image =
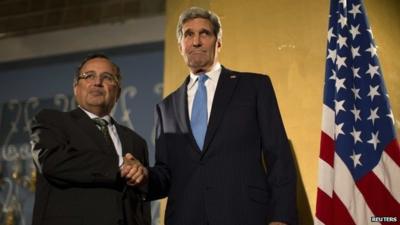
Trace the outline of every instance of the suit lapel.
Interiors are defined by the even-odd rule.
[[[232,95],[236,86],[238,78],[230,71],[222,67],[221,74],[217,86],[213,101],[212,108],[208,125],[205,138],[204,148],[202,152],[203,156],[206,151],[214,136],[223,118],[224,113],[230,101]],[[185,135],[191,143],[197,149],[199,153],[201,152],[195,140],[191,129],[189,117],[188,113],[187,90],[187,85],[190,79],[189,75],[185,81],[178,89],[173,99],[174,108],[178,124],[181,130]]]
[[[101,132],[96,126],[94,122],[92,121],[88,115],[79,108],[76,109],[70,112],[73,118],[77,121],[78,127],[80,127],[90,138],[98,148],[107,153],[111,153],[107,149],[107,145],[102,133]]]
[[[195,140],[191,129],[188,111],[187,92],[187,85],[190,80],[190,76],[188,76],[185,81],[178,89],[173,99],[173,105],[175,112],[177,121],[179,125],[180,129],[184,135],[193,146],[200,152],[200,150]]]
[[[208,147],[212,140],[223,118],[224,113],[228,106],[237,83],[238,78],[230,71],[222,67],[221,74],[217,86],[213,101],[212,106],[210,117],[205,138],[204,148],[203,152],[206,152]]]

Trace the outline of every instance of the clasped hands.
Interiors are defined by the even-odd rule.
[[[146,167],[142,165],[142,163],[138,160],[132,155],[132,154],[128,153],[124,156],[122,166],[120,167],[120,171],[121,177],[125,179],[127,184],[131,186],[140,186],[146,184],[148,180],[148,171]]]

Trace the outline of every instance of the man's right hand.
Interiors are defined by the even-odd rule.
[[[140,161],[135,158],[132,154],[128,153],[123,157],[124,161],[121,167],[120,166],[121,173],[121,177],[125,178],[126,179],[126,183],[131,186],[140,186],[146,184],[148,180],[148,171],[146,167],[142,165]]]

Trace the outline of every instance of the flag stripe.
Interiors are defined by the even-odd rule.
[[[319,218],[315,216],[314,219],[314,225],[325,225],[322,221],[318,219]]]
[[[333,126],[335,123],[335,111],[333,110],[329,107],[324,104],[322,108],[322,128],[321,126],[322,131],[332,139],[334,139],[334,126]]]
[[[332,197],[333,191],[333,187],[334,171],[332,167],[323,160],[320,159],[319,162],[319,170],[320,168],[319,175],[318,186],[320,190],[324,192],[327,195],[331,197]]]
[[[371,172],[365,176],[357,182],[357,186],[361,192],[366,197],[365,199],[368,205],[374,213],[375,215],[384,216],[397,216],[397,218],[400,218],[400,206],[383,184],[379,181],[378,177],[372,172]]]
[[[332,198],[323,191],[318,188],[317,193],[318,202],[317,200],[317,208],[321,209],[318,210],[316,216],[320,224],[330,225],[333,224],[343,224],[350,225],[355,224],[345,205],[341,202],[337,195],[334,193]]]
[[[373,170],[373,171],[380,181],[391,194],[397,202],[398,203],[400,203],[400,178],[399,174],[391,172],[392,171],[400,171],[400,170],[399,166],[395,163],[389,155],[384,152],[383,153],[382,157],[379,163]]]
[[[317,200],[318,198],[317,204],[317,208],[319,209],[321,209],[316,212],[316,217],[324,224],[329,225],[329,221],[332,221],[332,215],[333,217],[332,210],[333,206],[332,202],[332,198],[319,188],[318,187],[317,194]]]
[[[392,140],[386,148],[386,152],[392,159],[397,165],[399,168],[400,166],[400,156],[399,151],[400,153],[400,147],[398,142],[395,138],[394,140]]]
[[[334,124],[334,117],[335,113],[332,109],[325,105],[323,105],[323,119],[321,136],[320,153],[320,158],[324,160],[326,162],[332,167],[333,167],[334,154],[334,132],[332,128],[332,124]]]
[[[362,194],[358,189],[355,184],[352,176],[347,167],[341,159],[336,153],[335,155],[335,176],[334,191],[340,200],[345,206],[348,210],[351,216],[356,223],[357,224],[367,224],[371,221],[369,220],[373,215]],[[335,224],[341,224],[340,222]]]
[[[346,207],[343,203],[334,192],[333,199],[333,204],[334,208],[333,209],[334,215],[332,219],[333,223],[330,224],[338,224],[355,225],[355,223],[353,220]]]
[[[323,132],[321,134],[321,145],[320,150],[321,148],[320,154],[320,158],[330,165],[332,168],[334,165],[334,141],[327,135]]]

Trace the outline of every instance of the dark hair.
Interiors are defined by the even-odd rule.
[[[77,83],[81,74],[81,70],[84,65],[90,60],[97,58],[100,58],[108,60],[112,65],[116,71],[116,77],[118,81],[119,85],[122,78],[119,66],[112,62],[110,58],[104,54],[102,53],[95,53],[87,56],[80,64],[77,68],[75,72],[74,77],[73,85],[75,86]]]
[[[178,41],[179,44],[182,39],[183,35],[182,27],[183,29],[183,24],[190,20],[197,18],[201,18],[209,20],[211,23],[213,28],[213,32],[216,37],[220,40],[222,39],[222,29],[220,19],[217,14],[211,11],[198,7],[192,7],[181,13],[181,14],[178,21],[176,33]]]

